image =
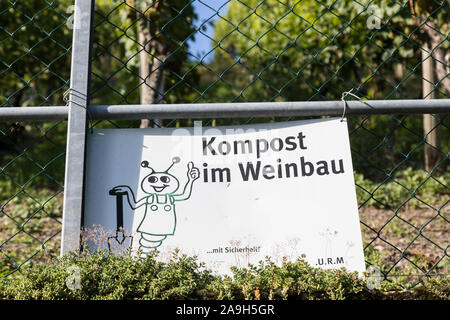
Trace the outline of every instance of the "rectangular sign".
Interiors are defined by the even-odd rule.
[[[269,255],[276,263],[284,257],[292,261],[304,253],[310,265],[326,268],[347,268],[347,270],[363,272],[365,267],[347,125],[345,121],[336,118],[251,125],[203,128],[198,123],[192,128],[132,129],[96,129],[88,138],[86,193],[84,225],[91,234],[90,243],[116,251],[131,246],[134,251],[140,249],[143,255],[158,249],[160,259],[166,259],[176,247],[188,255],[196,255],[211,268],[221,273],[229,273],[230,265],[245,267],[249,263],[256,263]]]

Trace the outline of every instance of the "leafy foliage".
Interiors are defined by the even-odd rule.
[[[358,201],[360,205],[367,205],[384,208],[396,208],[400,206],[406,206],[410,208],[416,208],[422,206],[425,202],[429,205],[436,205],[438,208],[445,205],[445,197],[449,191],[447,185],[450,178],[450,173],[446,172],[442,176],[438,177],[433,176],[422,170],[413,170],[411,167],[394,174],[386,179],[383,183],[375,182],[365,178],[363,174],[355,172],[355,179]]]
[[[357,1],[349,0],[339,1],[327,0],[323,1],[311,0],[304,1],[247,0],[230,2],[227,14],[216,23],[214,42],[218,73],[223,72],[224,85],[235,92],[235,100],[254,101],[272,101],[281,100],[294,101],[317,100],[333,100],[340,99],[342,92],[355,87],[357,95],[373,99],[390,99],[402,97],[420,98],[421,78],[414,74],[420,60],[421,48],[424,36],[420,29],[416,28],[408,4],[395,1]],[[439,25],[441,34],[448,32],[448,12],[444,2],[440,4],[436,1],[428,12],[428,18]],[[368,25],[370,16],[380,19],[380,28],[371,29]],[[448,49],[449,41],[443,41],[441,45]],[[218,88],[217,93],[227,91],[222,88]],[[240,73],[238,79],[232,76]]]
[[[96,2],[95,27],[93,53],[92,76],[92,104],[124,104],[139,103],[139,90],[141,86],[148,85],[150,75],[144,79],[139,75],[140,59],[139,53],[143,50],[148,51],[150,65],[157,60],[162,59],[165,84],[165,92],[164,101],[170,103],[178,103],[183,100],[185,95],[189,95],[192,88],[186,85],[184,75],[190,68],[188,61],[188,41],[194,37],[195,31],[193,23],[197,17],[191,2],[183,0],[157,1],[144,1],[138,0],[116,1],[102,0]],[[145,41],[151,43],[147,49],[138,34],[140,28],[149,33],[148,37]],[[195,80],[195,70],[187,78]],[[152,73],[160,71],[155,69]]]
[[[62,92],[66,89],[69,77],[70,67],[71,35],[72,31],[66,25],[67,19],[72,1],[66,0],[54,2],[46,1],[19,1],[13,2],[5,0],[0,0],[0,11],[1,22],[0,31],[0,86],[2,90],[0,94],[0,106],[61,105]]]
[[[156,261],[155,256],[149,256],[144,259],[137,259],[128,254],[120,256],[102,252],[92,254],[68,254],[51,264],[43,265],[35,265],[31,268],[23,269],[23,276],[0,280],[0,298],[5,299],[315,299],[402,299],[406,298],[421,299],[448,299],[450,294],[448,280],[442,279],[426,280],[421,286],[409,291],[402,291],[395,285],[386,285],[381,289],[368,290],[364,278],[358,277],[356,273],[348,273],[343,270],[324,270],[311,267],[301,258],[293,262],[285,262],[279,267],[268,260],[258,265],[240,269],[232,268],[232,276],[219,276],[206,269],[195,257],[189,257],[175,253],[171,260],[165,263]],[[66,283],[70,277],[73,266],[80,268],[80,289],[69,289]]]

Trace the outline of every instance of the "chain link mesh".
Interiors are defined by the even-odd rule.
[[[0,276],[6,276],[18,270],[28,262],[47,262],[59,253],[65,152],[66,122],[39,123],[35,122],[0,122]],[[0,108],[16,107],[61,105],[63,93],[68,87],[70,75],[71,31],[66,27],[70,16],[67,4],[51,1],[16,1],[0,0]]]
[[[450,98],[449,2],[442,1],[262,0],[230,1],[182,0],[153,1],[149,0],[96,0],[91,80],[91,104],[126,104],[340,100],[342,93],[350,90],[362,99],[394,99]],[[448,252],[449,244],[448,172],[449,124],[447,115],[394,115],[352,116],[348,118],[362,231],[367,265],[379,266],[384,278],[414,286],[425,276],[448,276],[450,264]],[[2,192],[0,246],[2,254],[1,273],[10,274],[51,244],[57,247],[63,187],[65,123],[25,124],[7,124],[1,123],[0,183],[8,187]],[[0,106],[60,105],[69,79],[70,31],[67,26],[70,1],[38,1],[33,5],[1,0]],[[168,119],[147,121],[101,121],[93,124],[98,127],[190,126],[193,120]],[[275,117],[240,119],[202,119],[204,125],[225,125],[301,119]],[[37,228],[35,233],[26,229],[40,224],[47,218],[55,222],[55,233]],[[37,244],[31,253],[25,250],[20,241]]]

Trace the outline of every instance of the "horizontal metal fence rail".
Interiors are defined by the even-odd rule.
[[[430,113],[434,114],[450,112],[450,99],[443,99],[423,100],[416,99],[412,100],[387,100],[345,101],[346,106],[344,111],[344,101],[337,101],[285,102],[235,103],[180,104],[127,105],[92,105],[88,109],[91,120],[137,120],[145,118],[179,119],[200,118],[223,118],[234,117],[238,118],[257,117],[292,116],[330,116],[353,115],[388,114],[411,114]],[[38,121],[67,120],[68,114],[68,107],[13,107],[0,109],[0,121],[24,121],[29,120]]]

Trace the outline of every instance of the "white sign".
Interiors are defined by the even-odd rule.
[[[345,267],[349,270],[363,272],[365,268],[347,125],[346,121],[338,119],[314,120],[226,127],[151,129],[97,129],[88,137],[86,199],[84,224],[90,231],[100,227],[109,237],[97,240],[97,244],[114,250],[130,246],[136,251],[140,249],[144,255],[157,249],[162,260],[176,248],[189,255],[196,255],[212,269],[227,274],[231,265],[244,267],[249,263],[256,263],[269,255],[277,263],[284,257],[292,260],[304,254],[311,265],[326,268],[338,268]]]

